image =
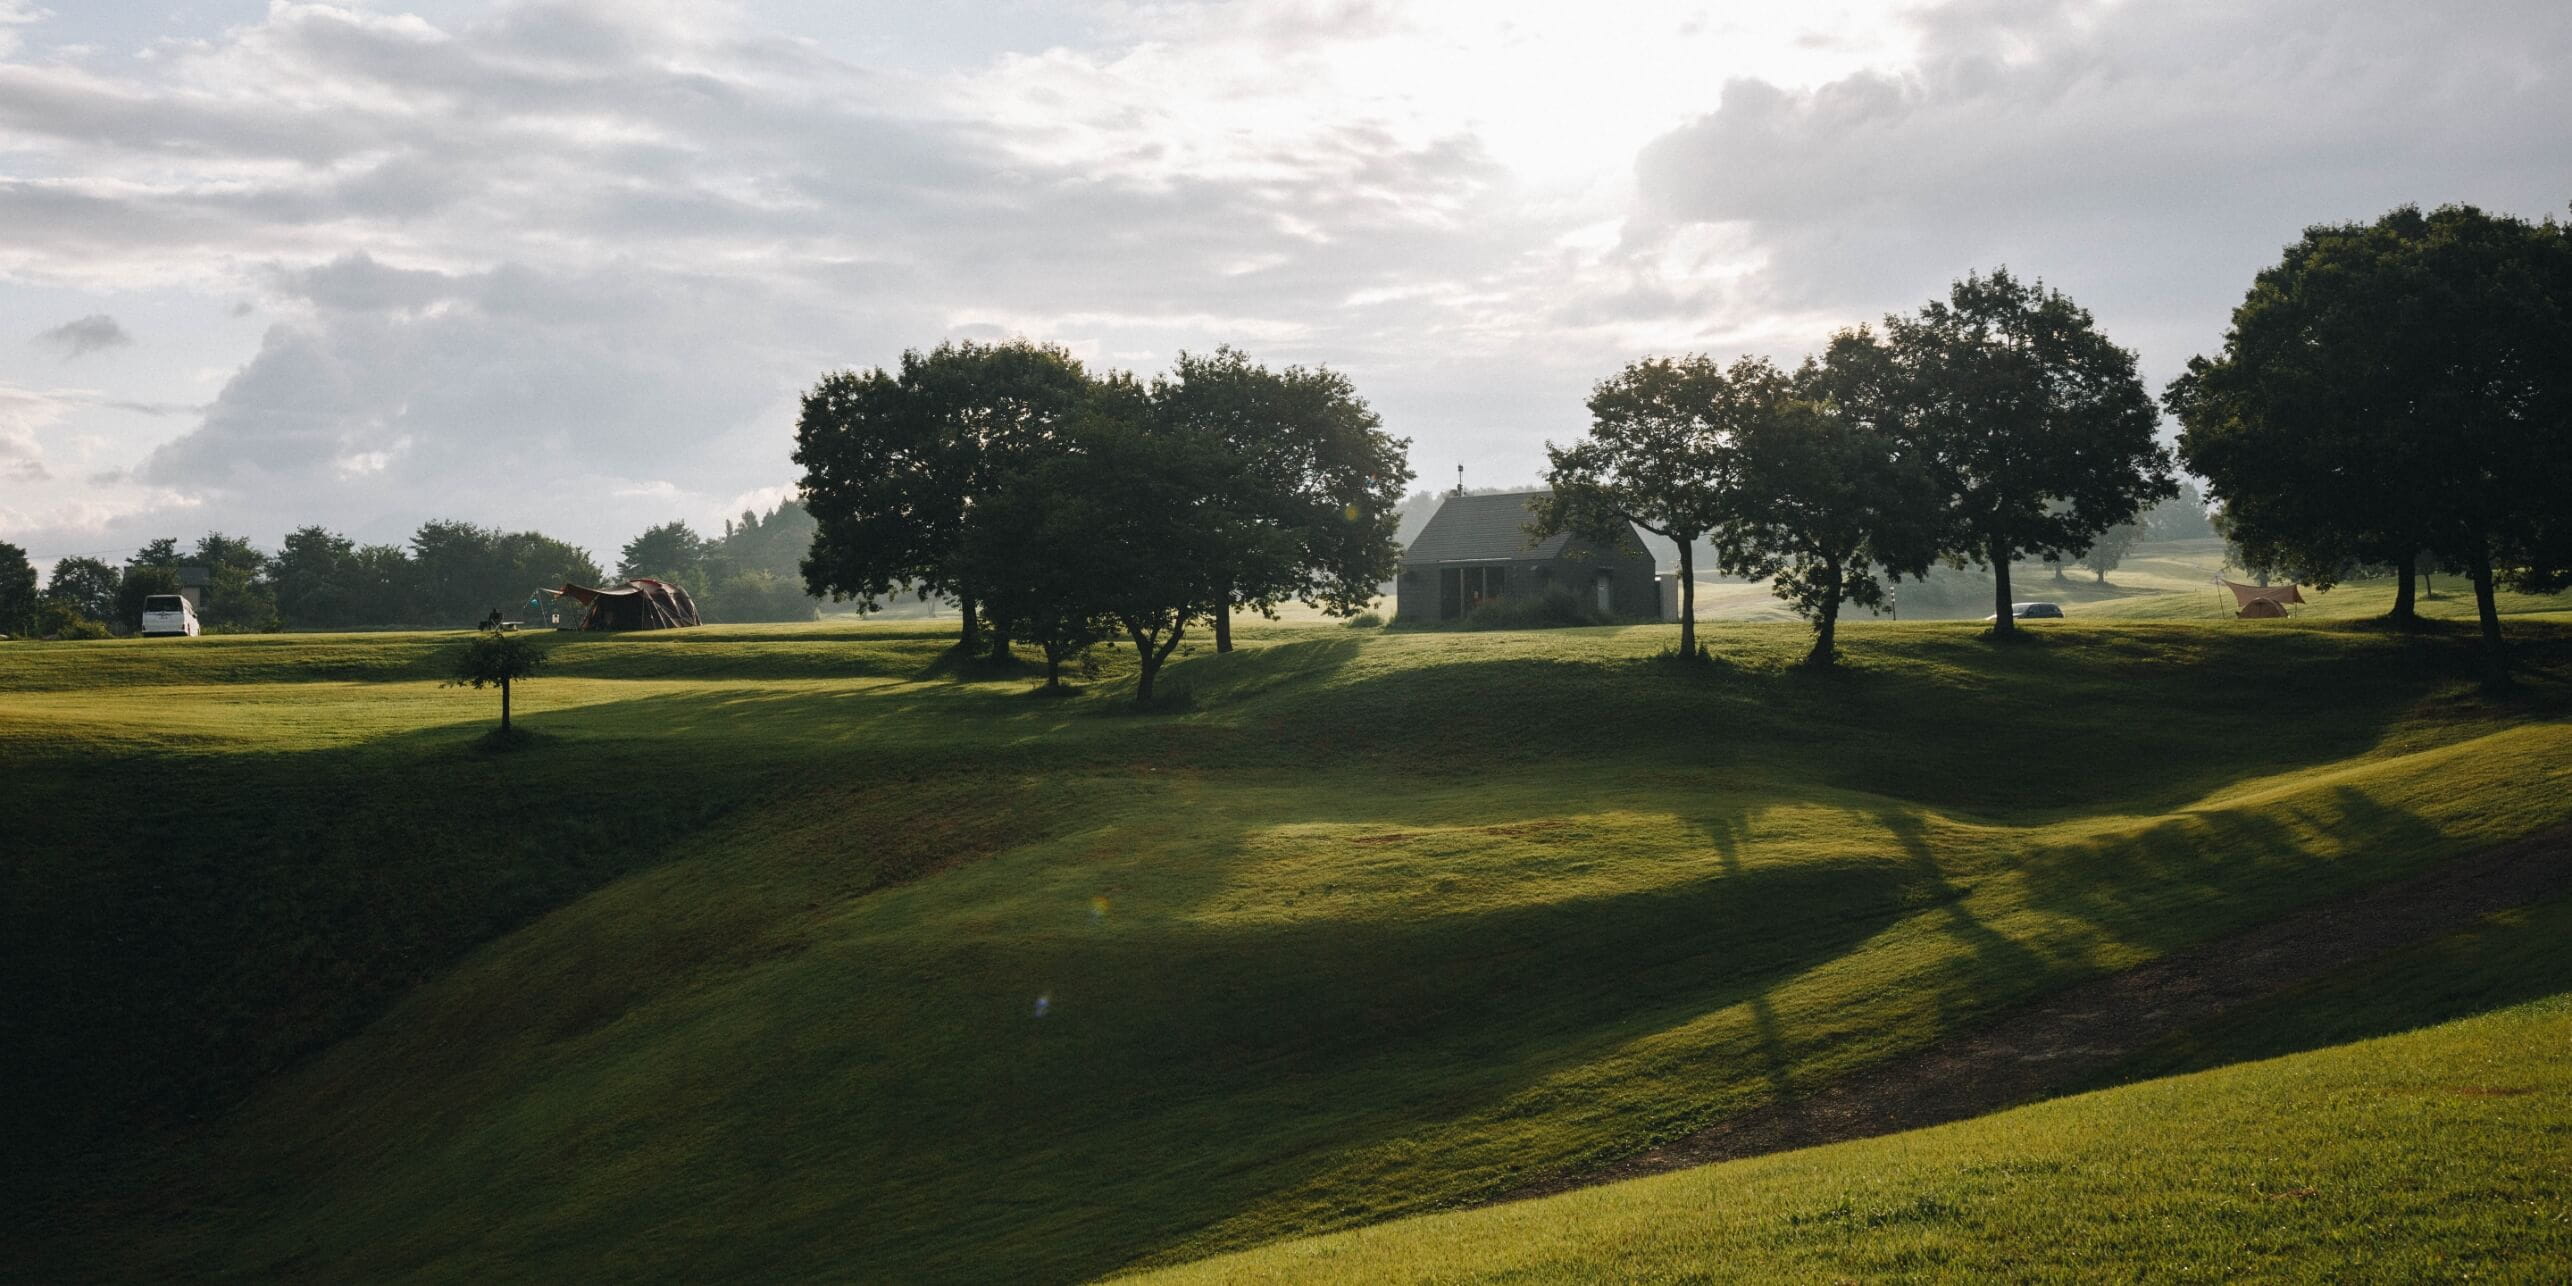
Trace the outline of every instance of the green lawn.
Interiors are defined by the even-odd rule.
[[[2572,621],[2536,614],[2511,623],[2532,679],[2507,703],[2476,696],[2470,639],[2289,622],[2051,623],[2035,644],[1994,649],[1965,625],[1853,622],[1841,674],[1794,670],[1807,639],[1794,625],[1707,626],[1715,667],[1672,668],[1667,626],[1494,635],[1248,627],[1241,652],[1175,662],[1183,710],[1134,715],[1117,658],[1074,700],[1032,698],[1028,678],[956,678],[918,627],[749,627],[560,642],[517,703],[535,746],[497,754],[478,744],[497,700],[435,682],[457,634],[215,639],[0,647],[0,760],[20,849],[0,879],[0,967],[7,968],[15,1199],[61,1235],[14,1248],[41,1269],[100,1254],[119,1272],[316,1280],[600,1276],[1071,1280],[1436,1209],[1623,1155],[1846,1070],[1914,1050],[2033,994],[2572,816]]]
[[[1410,1220],[1208,1260],[1144,1279],[1156,1283],[1808,1280],[2033,1280],[2562,1281],[2572,1277],[2572,985],[2561,965],[2572,905],[2478,934],[2478,946],[2546,965],[2561,993],[2497,1012],[2374,1040],[2048,1102],[1930,1130],[1727,1163],[1485,1210]],[[2418,1012],[2397,1001],[2377,1006],[2384,1019]]]

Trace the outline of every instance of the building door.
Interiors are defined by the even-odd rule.
[[[1602,614],[1615,615],[1614,596],[1614,574],[1607,570],[1600,570],[1595,573],[1595,592],[1597,608]]]
[[[1443,620],[1455,620],[1462,612],[1462,587],[1460,583],[1460,569],[1449,567],[1438,569],[1439,585],[1439,602],[1438,619]]]

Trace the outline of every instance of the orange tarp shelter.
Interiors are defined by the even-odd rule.
[[[2225,580],[2221,583],[2233,592],[2237,602],[2237,616],[2244,618],[2273,618],[2287,616],[2284,605],[2288,603],[2302,604],[2306,601],[2301,595],[2297,585],[2271,586],[2246,585]]]

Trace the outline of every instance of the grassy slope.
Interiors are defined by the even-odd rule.
[[[1725,667],[1682,675],[1647,660],[1663,630],[1415,637],[1275,629],[1237,656],[1183,661],[1192,714],[1115,715],[1118,677],[1072,703],[923,675],[938,642],[893,631],[754,629],[567,643],[520,707],[554,741],[505,757],[468,748],[490,697],[434,687],[435,637],[71,645],[0,652],[0,753],[47,856],[9,871],[11,966],[49,969],[34,1048],[18,1098],[130,1129],[138,1099],[234,1107],[172,1162],[195,1209],[138,1244],[138,1263],[324,1279],[623,1271],[1071,1277],[1421,1210],[1627,1151],[1851,1066],[1911,1049],[2033,992],[2567,816],[2560,678],[2504,710],[2466,696],[2459,642],[2306,629],[2067,624],[2040,646],[1994,651],[1955,626],[1855,625],[1849,674],[1793,673],[1793,629],[1709,629]],[[2528,624],[2540,673],[2565,670],[2563,626]],[[308,1051],[380,1014],[364,1033],[315,1061]],[[110,1202],[73,1222],[119,1236]]]
[[[1723,1164],[1505,1207],[1420,1219],[1273,1246],[1152,1276],[1154,1282],[1577,1280],[1621,1281],[1941,1278],[1959,1280],[2563,1280],[2572,1274],[2572,969],[2561,946],[2572,933],[2572,902],[2514,915],[2191,1038],[2189,1052],[2211,1063],[2327,1041],[2349,1023],[2397,1029],[2464,1002],[2477,1011],[2539,979],[2555,994],[2495,1013],[2349,1045],[2063,1099],[1916,1133]]]
[[[2237,618],[2234,596],[2212,583],[2218,575],[2246,581],[2244,573],[2226,569],[2224,544],[2218,539],[2150,542],[2139,546],[2104,580],[2079,567],[2067,567],[2059,580],[2045,563],[2020,563],[2013,568],[2013,597],[2019,601],[2053,601],[2075,618],[2229,621]],[[1902,619],[1980,619],[1991,611],[1989,576],[1979,571],[1960,573],[1941,568],[1933,572],[1939,583],[1926,589],[1908,581],[1899,587]],[[2327,591],[2305,590],[2307,604],[2290,608],[2296,619],[2353,621],[2389,611],[2395,590],[2391,579],[2378,577],[2348,582]],[[1767,584],[1701,578],[1697,598],[1700,620],[1793,620]],[[2438,576],[2416,608],[2431,621],[2471,623],[2476,612],[2469,583],[2456,576]],[[2563,597],[2501,593],[2496,602],[2503,614],[2563,611]]]

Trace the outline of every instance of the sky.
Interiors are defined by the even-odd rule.
[[[2221,335],[2250,280],[2307,226],[2459,201],[2537,219],[2572,200],[2572,7],[2557,0],[2229,0],[1573,5],[1495,0],[1164,1],[426,0],[317,4],[228,0],[0,0],[0,537],[49,562],[219,529],[269,546],[306,523],[394,543],[431,517],[547,531],[600,555],[671,518],[706,529],[788,493],[797,397],[826,370],[880,366],[949,338],[1031,337],[1142,375],[1227,343],[1264,362],[1338,368],[1411,447],[1421,486],[1533,482],[1546,444],[1580,435],[1590,386],[1649,353],[1762,354],[1791,365],[1840,328],[1915,308],[1966,273],[2004,265],[2069,293],[2159,386]]]

